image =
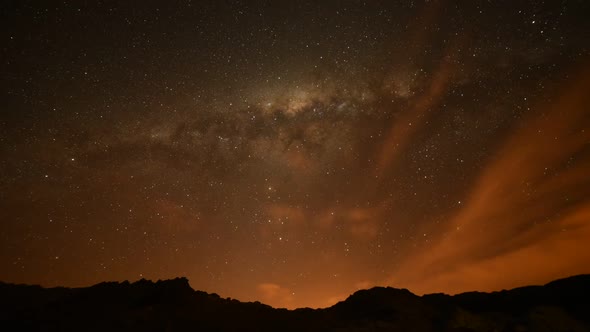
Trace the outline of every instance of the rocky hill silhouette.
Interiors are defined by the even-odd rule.
[[[555,281],[543,286],[531,286],[490,293],[473,292],[456,295],[434,294],[418,296],[405,289],[379,287],[355,292],[345,300],[325,309],[276,309],[258,302],[246,303],[191,289],[186,278],[152,282],[143,279],[133,283],[104,282],[87,288],[45,288],[35,286],[0,283],[0,326],[3,331],[458,331],[590,331],[590,275],[580,275]]]

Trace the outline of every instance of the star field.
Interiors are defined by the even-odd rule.
[[[0,220],[0,280],[49,286],[84,286],[107,280],[163,279],[186,275],[193,288],[247,301],[260,301],[278,307],[325,307],[343,299],[357,289],[381,285],[408,288],[415,293],[500,290],[590,271],[590,110],[589,3],[574,0],[545,2],[421,1],[224,2],[220,1],[146,2],[9,1],[1,5]]]

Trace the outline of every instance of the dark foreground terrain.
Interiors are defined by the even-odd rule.
[[[259,303],[244,303],[191,289],[186,278],[154,282],[143,280],[133,283],[103,283],[87,288],[43,288],[38,286],[18,285],[0,283],[0,329],[4,331],[590,331],[590,275],[581,275],[552,282],[544,286],[532,286],[491,293],[474,292],[451,296],[440,294],[417,296],[406,290],[390,288],[376,288],[356,292],[344,301],[325,309],[300,309],[294,310],[278,309]]]

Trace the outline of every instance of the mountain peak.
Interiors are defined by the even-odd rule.
[[[159,280],[155,283],[157,287],[158,286],[162,286],[175,288],[182,289],[187,289],[194,290],[190,287],[189,282],[189,280],[185,277],[178,277],[173,279]]]

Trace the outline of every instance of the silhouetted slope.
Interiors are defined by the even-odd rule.
[[[491,293],[470,292],[453,296],[438,294],[417,296],[404,289],[378,287],[356,292],[343,301],[327,309],[300,309],[294,310],[278,309],[259,303],[244,303],[191,289],[186,278],[154,282],[143,280],[132,283],[105,282],[86,288],[43,288],[38,286],[18,285],[0,283],[0,324],[2,330],[27,331],[590,331],[590,306],[588,300],[590,293],[590,275],[582,275],[552,282],[544,286],[532,286]]]

